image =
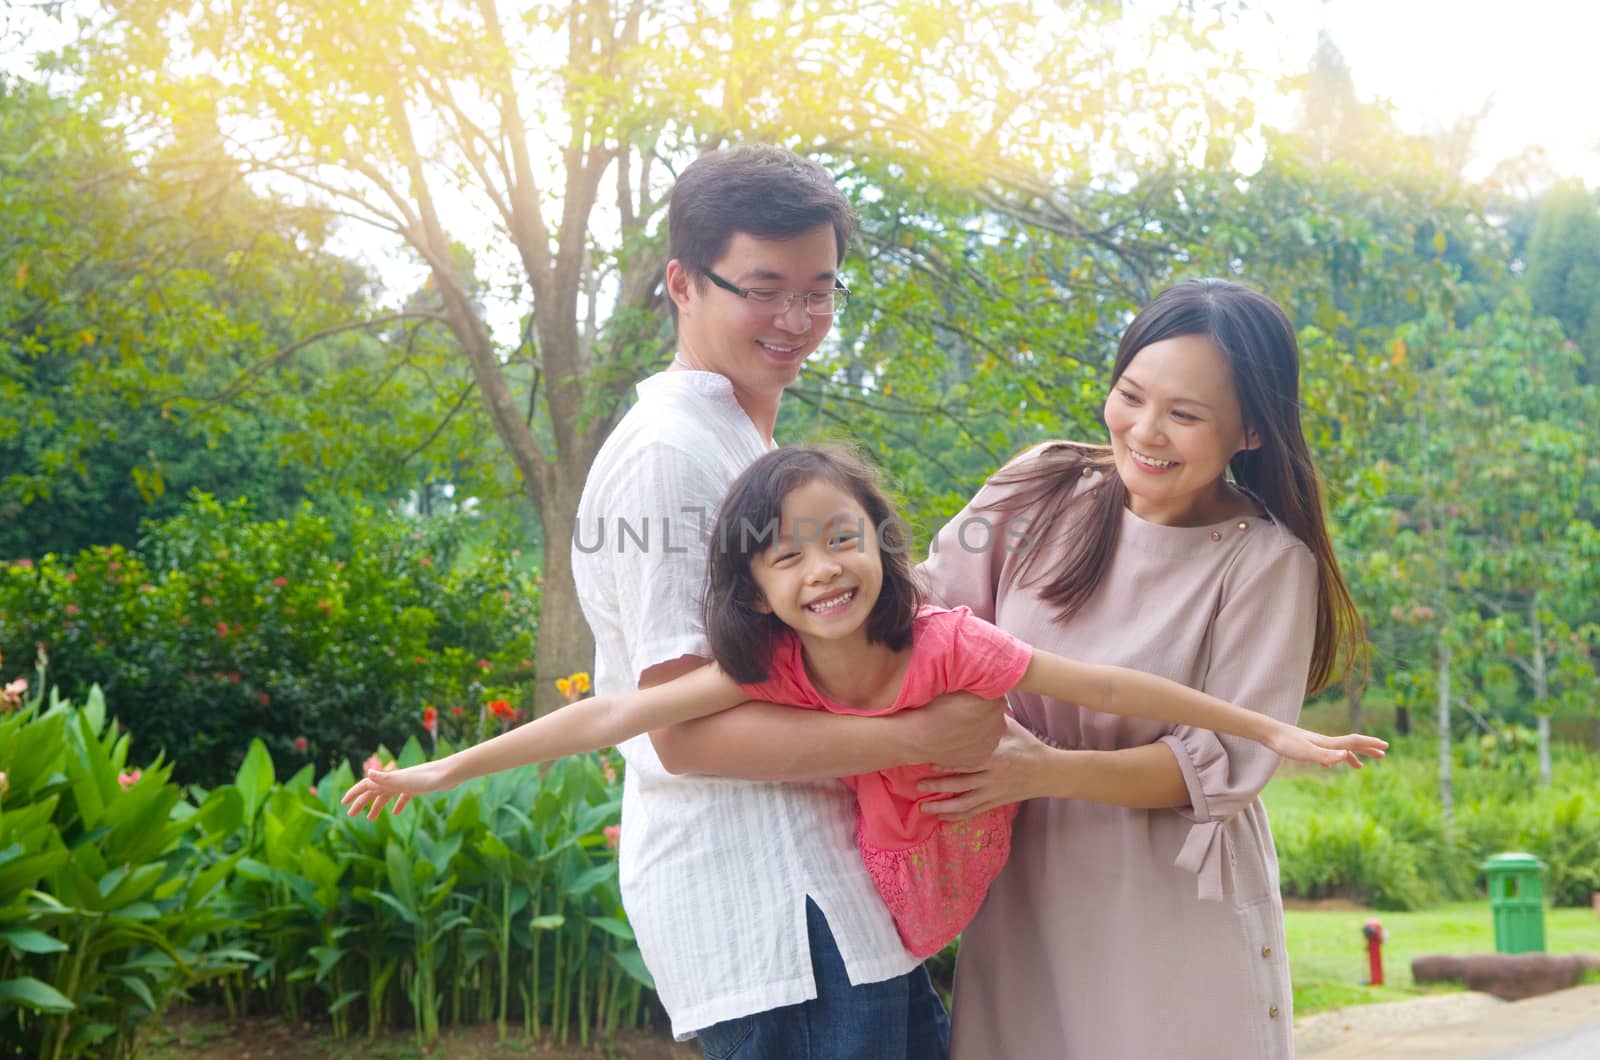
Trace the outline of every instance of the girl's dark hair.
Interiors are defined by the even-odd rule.
[[[823,225],[832,226],[841,263],[855,230],[854,210],[829,173],[819,164],[775,145],[751,144],[702,154],[689,165],[675,183],[668,204],[668,257],[678,259],[699,286],[707,282],[702,270],[711,268],[724,254],[734,233],[742,232],[759,239],[781,240],[799,236]],[[669,307],[675,321],[678,307],[668,298]]]
[[[1270,514],[1308,547],[1317,561],[1319,586],[1314,646],[1308,674],[1308,694],[1320,690],[1361,655],[1364,642],[1360,618],[1341,573],[1326,526],[1318,478],[1300,420],[1298,343],[1290,320],[1272,299],[1244,285],[1217,278],[1183,282],[1161,293],[1133,319],[1120,341],[1110,380],[1114,386],[1139,351],[1165,339],[1195,335],[1208,337],[1227,357],[1246,428],[1257,432],[1260,447],[1239,451],[1228,464],[1234,480],[1259,500]],[[1057,540],[1065,519],[1077,519],[1063,561],[1051,570],[1039,597],[1057,607],[1058,618],[1064,622],[1093,596],[1116,549],[1128,490],[1116,472],[1109,447],[1057,442],[1033,460],[995,474],[994,482],[1020,487],[995,508],[1011,515],[1027,510],[1034,540]],[[1105,472],[1094,489],[1078,489],[1084,477],[1095,471]],[[1018,577],[1029,576],[1038,548],[1019,565]]]
[[[775,647],[787,627],[775,615],[757,609],[764,600],[750,568],[755,557],[772,545],[779,530],[783,498],[795,489],[821,479],[854,497],[877,533],[883,571],[882,590],[867,620],[867,639],[899,651],[909,646],[921,597],[908,559],[909,531],[883,493],[873,470],[850,450],[829,444],[779,448],[761,456],[734,481],[718,514],[709,546],[707,586],[703,601],[703,620],[714,660],[738,684],[755,684],[767,679]]]

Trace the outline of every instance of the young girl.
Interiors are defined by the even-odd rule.
[[[389,772],[372,769],[343,796],[352,816],[369,805],[373,818],[392,797],[396,813],[416,794],[442,790],[487,773],[613,745],[635,735],[720,711],[752,699],[858,715],[885,714],[920,706],[948,691],[966,690],[995,699],[1016,688],[1108,712],[1203,727],[1258,741],[1280,755],[1328,766],[1383,754],[1384,741],[1361,735],[1328,738],[1137,671],[1079,663],[1032,649],[963,609],[923,607],[906,558],[904,531],[867,467],[843,449],[793,446],[762,456],[734,482],[713,531],[704,619],[715,662],[664,685],[625,694],[591,698],[438,761]],[[940,771],[927,764],[847,778],[858,799],[858,846],[910,952],[921,958],[941,950],[971,919],[1008,854],[1013,804],[960,821],[944,821],[922,811],[918,782]]]

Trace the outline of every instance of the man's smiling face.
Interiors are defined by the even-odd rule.
[[[781,313],[717,286],[704,277],[691,275],[675,261],[668,275],[669,293],[678,304],[679,359],[692,368],[729,377],[740,400],[775,401],[831,329],[832,316],[809,316],[800,297]],[[832,225],[824,224],[792,238],[780,240],[762,239],[737,231],[730,239],[725,253],[710,267],[718,276],[741,288],[768,288],[800,293],[832,290],[837,277],[838,241]]]

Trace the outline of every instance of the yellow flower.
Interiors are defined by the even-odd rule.
[[[558,690],[566,700],[572,701],[572,688],[571,681],[567,678],[558,678],[556,682]]]
[[[571,675],[572,686],[579,695],[586,693],[590,690],[590,675],[586,672],[579,672]]]

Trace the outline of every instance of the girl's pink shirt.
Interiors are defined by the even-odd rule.
[[[899,693],[891,705],[876,711],[852,709],[828,699],[816,689],[806,670],[800,639],[791,633],[780,640],[774,652],[768,680],[741,688],[754,699],[841,714],[880,716],[917,708],[950,691],[968,691],[987,698],[1000,698],[1020,681],[1032,658],[1032,647],[973,615],[968,608],[923,607],[914,619],[911,658]],[[917,788],[918,782],[939,772],[930,765],[917,765],[844,778],[858,795],[860,837],[870,846],[884,850],[902,850],[924,842],[938,827],[940,819],[917,811],[918,803],[943,796],[922,794]]]

